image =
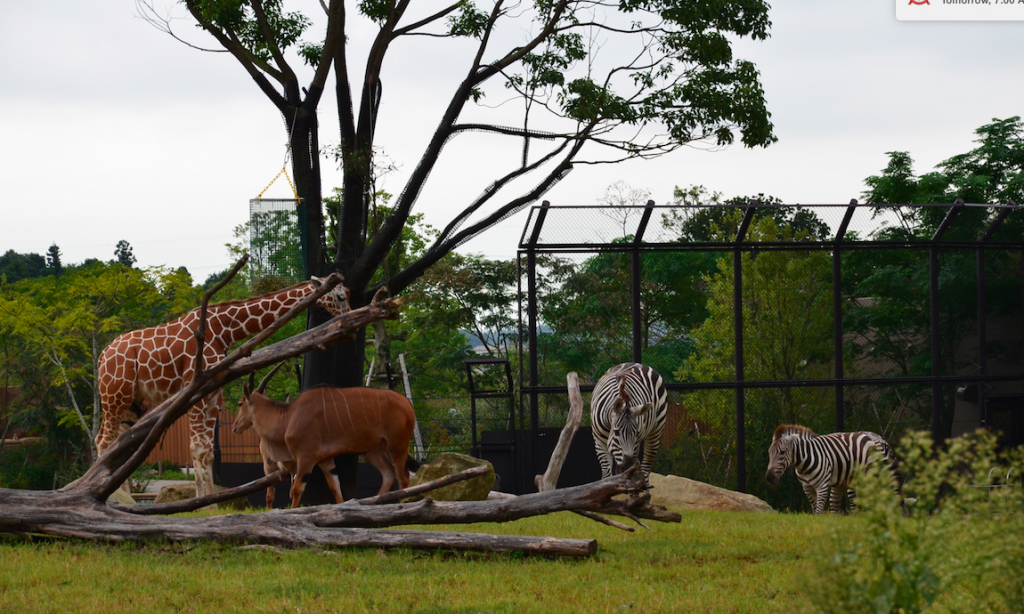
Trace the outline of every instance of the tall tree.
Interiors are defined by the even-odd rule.
[[[133,253],[132,247],[128,241],[124,240],[120,240],[117,244],[114,253],[116,262],[127,268],[133,267],[137,260]]]
[[[1015,116],[978,127],[975,149],[940,162],[934,171],[917,176],[909,152],[889,151],[889,162],[880,174],[866,178],[865,202],[889,207],[875,209],[895,212],[895,223],[882,224],[874,234],[875,239],[900,241],[931,238],[942,222],[949,208],[916,205],[953,202],[959,198],[969,203],[1003,204],[1024,201],[1024,124]],[[899,376],[931,374],[930,332],[931,324],[928,308],[929,274],[927,261],[908,251],[857,251],[844,260],[844,289],[853,297],[873,297],[872,303],[847,311],[846,327],[865,342],[853,345],[855,356],[870,365],[882,365]],[[939,372],[951,376],[971,360],[959,350],[977,324],[976,257],[974,250],[943,250],[939,255]],[[1020,313],[1020,257],[1004,252],[993,252],[985,259],[988,315]],[[943,237],[948,239],[977,240],[998,212],[988,207],[969,207],[959,211]],[[892,402],[914,410],[924,426],[930,415],[930,396],[907,393]],[[947,435],[951,432],[955,400],[953,387],[946,387],[942,403],[941,428]],[[999,228],[993,239],[1005,237],[1019,238],[1024,230],[1024,219],[1012,214]],[[1014,360],[1019,352],[997,341],[989,340],[988,356]]]
[[[50,246],[46,255],[46,268],[52,270],[55,275],[59,277],[63,271],[63,265],[61,261],[61,257],[59,248],[55,243]]]
[[[243,67],[286,119],[299,195],[306,200],[308,237],[322,237],[317,164],[316,111],[330,68],[334,68],[340,132],[340,156],[344,175],[337,250],[329,263],[317,244],[310,247],[310,272],[334,268],[344,273],[356,307],[372,296],[374,275],[400,235],[448,141],[475,131],[510,138],[509,146],[522,149],[520,165],[493,169],[493,183],[450,221],[423,256],[389,278],[391,292],[400,292],[453,249],[531,203],[560,181],[575,165],[612,163],[662,155],[695,141],[726,147],[738,137],[745,146],[764,146],[776,140],[755,65],[733,57],[732,40],[736,37],[767,38],[769,25],[768,6],[763,0],[736,2],[676,0],[597,2],[590,0],[546,0],[524,4],[498,0],[482,6],[468,0],[460,0],[425,9],[414,8],[409,0],[324,1],[324,34],[313,44],[298,45],[298,38],[313,21],[298,13],[284,11],[282,0],[184,0],[191,14]],[[462,67],[439,61],[438,71],[462,71],[433,134],[379,229],[369,241],[366,227],[371,200],[377,111],[382,99],[385,61],[398,45],[441,40],[467,52]],[[309,379],[355,384],[362,370],[362,340],[306,363]],[[521,104],[516,128],[476,119],[492,111],[501,118],[510,106],[466,108],[486,95],[516,96]],[[285,52],[295,47],[314,71],[304,90]],[[370,26],[377,32],[367,50],[355,50],[348,30]],[[525,37],[504,35],[508,32],[528,32]],[[311,170],[300,174],[299,160]],[[355,57],[366,58],[357,68]]]

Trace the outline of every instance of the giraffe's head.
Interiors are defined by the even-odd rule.
[[[318,300],[317,304],[333,316],[337,316],[350,311],[350,291],[341,283],[340,283]],[[313,276],[310,281],[312,282],[314,288],[318,288],[323,284],[323,279]]]

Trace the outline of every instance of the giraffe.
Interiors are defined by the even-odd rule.
[[[194,333],[199,323],[201,311],[197,308],[170,322],[122,334],[103,350],[97,364],[97,379],[103,415],[102,424],[95,440],[99,457],[139,416],[143,403],[158,404],[185,387],[194,377],[196,344]],[[204,347],[204,364],[212,365],[225,355],[233,344],[264,329],[314,291],[322,282],[314,276],[311,280],[248,300],[224,302],[207,306],[207,340]],[[224,405],[222,393],[218,390],[189,409],[190,446],[195,474],[197,497],[212,493],[213,436],[218,412]],[[318,300],[318,304],[334,316],[349,311],[349,290],[340,284]]]

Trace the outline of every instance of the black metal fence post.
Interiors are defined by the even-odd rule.
[[[844,377],[843,346],[842,297],[841,260],[842,254],[841,243],[844,237],[857,205],[857,200],[852,199],[834,238],[834,245],[832,257],[833,311],[834,376],[837,381],[834,389],[835,397],[836,432],[841,432],[845,430],[845,400],[844,393],[845,387],[842,381]]]

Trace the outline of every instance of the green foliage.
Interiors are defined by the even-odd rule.
[[[799,207],[771,207],[784,204],[780,199],[762,194],[750,197],[738,196],[724,200],[720,192],[710,192],[702,186],[691,186],[683,190],[677,186],[674,190],[672,204],[682,208],[668,210],[663,216],[664,225],[678,233],[680,242],[712,242],[731,241],[736,235],[741,218],[733,207],[744,207],[752,201],[769,206],[758,208],[753,217],[753,222],[770,217],[778,227],[789,227],[790,233],[788,240],[825,240],[830,232],[827,224],[812,211]]]
[[[63,265],[61,260],[59,247],[54,243],[49,247],[46,257],[46,267],[58,276],[63,272]]]
[[[413,387],[417,395],[438,396],[464,393],[465,379],[463,360],[475,357],[463,331],[471,331],[492,355],[511,358],[516,346],[515,291],[516,271],[514,262],[492,260],[479,256],[450,253],[427,271],[423,277],[403,295],[408,299],[397,327],[407,332],[406,338],[392,341],[392,353],[407,353],[406,363],[414,377]]]
[[[87,467],[81,457],[67,447],[56,445],[52,442],[43,440],[26,445],[16,444],[3,446],[0,450],[0,488],[31,490],[48,490],[62,487],[79,477]]]
[[[22,384],[25,398],[34,400],[18,411],[14,419],[21,427],[37,429],[66,441],[69,435],[58,435],[70,428],[93,437],[99,421],[98,402],[94,378],[99,352],[118,334],[168,320],[195,306],[199,294],[186,270],[149,269],[145,271],[126,267],[121,264],[94,261],[87,265],[66,268],[63,275],[23,280],[0,288],[0,337],[7,359],[2,367],[5,378]],[[72,437],[78,444],[82,437]]]
[[[895,223],[884,223],[871,237],[879,241],[930,240],[946,217],[949,207],[910,206],[952,202],[958,198],[975,203],[1004,203],[1012,199],[1020,201],[1024,175],[1024,125],[1017,116],[977,128],[978,147],[939,163],[938,170],[917,177],[913,169],[913,161],[907,152],[889,152],[889,162],[880,175],[867,177],[864,198],[870,204],[904,205],[886,210],[895,212]],[[843,257],[843,287],[849,301],[870,297],[844,312],[844,329],[857,337],[849,346],[854,361],[850,370],[871,377],[886,375],[930,375],[933,368],[930,349],[929,262],[918,254],[904,250],[882,251],[856,251]],[[977,327],[976,254],[973,250],[942,250],[938,257],[939,299],[939,374],[951,375],[968,365],[957,358],[962,339]],[[1020,314],[1019,255],[992,251],[985,257],[987,306],[990,316]],[[974,241],[986,231],[997,213],[993,208],[965,207],[957,211],[942,238]],[[930,419],[930,403],[921,395],[909,394],[900,399],[884,399],[891,406],[896,402],[910,409],[922,425]],[[1011,361],[1018,360],[1020,349],[989,339],[987,355]],[[1023,221],[1011,215],[998,229],[994,238],[1019,237],[1024,229]],[[943,431],[950,432],[955,401],[951,387],[944,392],[941,418]]]
[[[133,267],[137,260],[128,241],[124,240],[120,240],[117,244],[114,254],[116,262],[127,268]]]
[[[489,16],[477,8],[474,3],[468,0],[463,0],[459,5],[459,9],[457,13],[448,17],[447,20],[449,28],[448,33],[452,36],[459,36],[476,38],[480,38],[488,25]]]
[[[196,0],[193,14],[200,21],[199,26],[208,31],[230,38],[235,38],[251,56],[263,62],[269,62],[274,55],[282,52],[295,44],[303,33],[313,22],[300,12],[283,12],[283,0],[265,0],[257,5],[261,10],[257,11],[253,4],[242,0]],[[265,34],[264,25],[275,35],[270,41]]]
[[[12,283],[25,279],[37,277],[47,274],[45,259],[41,255],[33,253],[19,254],[13,250],[9,250],[0,257],[0,277],[5,278],[8,283]]]
[[[1024,562],[1024,497],[1019,471],[1024,462],[1021,450],[999,453],[993,433],[982,432],[947,442],[945,449],[935,450],[927,433],[911,433],[900,443],[901,469],[907,476],[905,495],[917,498],[911,518],[904,518],[883,463],[876,463],[856,484],[860,511],[851,522],[835,526],[808,568],[807,591],[812,611],[853,613],[924,612],[1018,612],[1024,596],[1024,588],[1015,572]]]

